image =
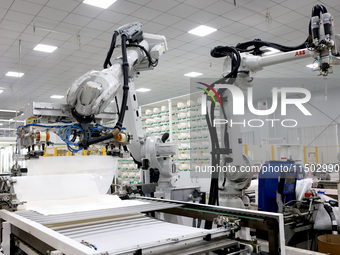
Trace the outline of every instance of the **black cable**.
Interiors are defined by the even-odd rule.
[[[150,54],[142,45],[134,44],[128,44],[127,47],[137,47],[143,50],[145,54],[148,59],[149,63],[149,67],[152,66],[154,67],[157,66],[158,62],[158,60],[152,61],[151,55]]]
[[[256,39],[251,41],[243,42],[245,43],[240,43],[236,45],[236,49],[241,52],[244,52],[248,50],[248,47],[252,46],[256,47],[255,48],[253,52],[256,53],[253,55],[258,55],[264,53],[258,49],[262,48],[261,47],[265,46],[273,48],[281,51],[284,52],[292,51],[302,49],[306,47],[306,43],[308,43],[309,39],[308,37],[303,43],[297,46],[286,46],[275,43],[263,41],[260,39]]]
[[[218,189],[218,177],[216,180],[216,174],[214,171],[211,176],[210,188],[209,192],[209,197],[208,204],[211,205],[215,205],[216,203],[216,192]],[[215,149],[216,145],[214,137],[212,123],[209,117],[209,116],[208,112],[206,115],[206,119],[208,128],[211,135],[210,136],[212,151],[213,152]],[[212,221],[205,221],[205,224],[204,228],[207,229],[211,229],[212,227]],[[216,160],[217,162],[216,155],[217,154],[212,153],[211,157],[212,164],[214,167]],[[217,193],[217,201],[218,199],[218,191]]]
[[[325,6],[324,5],[320,5],[322,13],[327,13],[328,12]]]
[[[110,47],[105,60],[103,66],[105,70],[108,66],[108,65],[112,66],[110,59],[111,59],[113,52],[115,48],[116,43],[116,39],[119,33],[116,31],[114,31],[114,34],[113,34]]]
[[[116,95],[115,97],[115,101],[118,117],[120,113],[119,108],[117,97]]]
[[[337,230],[337,223],[333,210],[331,206],[327,204],[324,204],[324,207],[327,212],[329,215],[331,220],[332,228],[332,232],[335,233],[335,232],[338,233]]]
[[[210,108],[210,117],[208,126],[209,128],[211,138],[212,146],[212,164],[213,166],[217,166],[220,162],[220,157],[217,151],[220,147],[217,134],[216,127],[213,127],[211,120],[215,119],[214,118],[214,114],[215,106],[213,103]],[[214,171],[211,176],[210,195],[208,204],[212,205],[216,205],[217,202],[218,204],[218,181],[219,173],[216,171]]]
[[[233,77],[237,77],[238,70],[241,62],[241,57],[239,52],[234,47],[224,46],[219,46],[214,48],[211,52],[211,56],[219,58],[219,57],[223,57],[227,56],[231,57],[232,64],[232,68],[231,72],[227,74],[227,75],[211,84],[211,86],[223,82],[224,84],[227,78]],[[210,110],[210,118],[208,112],[206,116],[207,123],[211,138],[212,150],[212,165],[216,166],[220,163],[221,157],[220,153],[217,152],[220,147],[218,139],[216,127],[213,127],[212,121],[214,118],[214,114],[215,106],[216,105],[212,104]],[[219,189],[218,185],[219,179],[219,172],[214,171],[211,176],[210,190],[210,194],[208,204],[213,205],[219,205],[218,193]],[[227,128],[225,128],[225,136],[227,143],[227,147],[229,150],[229,137],[227,132]],[[210,229],[212,226],[212,222],[206,222],[205,228]],[[222,111],[224,116],[227,117],[224,109],[222,106]]]
[[[235,64],[234,62],[234,67],[229,74],[223,77],[224,80],[231,77],[237,77],[238,70],[240,66],[241,61],[241,57],[239,52],[235,47],[223,46],[218,46],[211,50],[211,56],[217,58],[229,56],[232,56],[232,61],[234,61],[234,57],[236,56]],[[221,79],[220,79],[211,84],[211,86],[212,86],[219,83]],[[233,55],[234,53],[235,55],[235,56]]]
[[[127,56],[127,44],[126,46],[127,41],[127,37],[124,33],[121,37],[122,57],[122,61],[123,61],[122,65],[123,71],[123,98],[122,100],[120,112],[118,120],[115,126],[116,129],[117,127],[120,131],[121,130],[123,123],[126,109],[127,105],[128,93],[129,87],[128,82],[128,72],[129,66]]]

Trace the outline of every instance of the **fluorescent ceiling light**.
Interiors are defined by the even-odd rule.
[[[60,95],[53,95],[49,98],[57,99],[61,99],[65,97],[61,95]]]
[[[0,126],[4,125],[2,124],[4,123],[0,123]]]
[[[10,110],[0,109],[0,112],[9,112],[14,113],[17,111],[13,110]],[[18,110],[18,112],[19,112],[19,111]]]
[[[318,67],[318,63],[314,63],[312,64],[306,65],[306,67],[313,69],[317,69]]]
[[[196,77],[204,74],[196,72],[190,72],[183,75],[185,76],[192,77]]]
[[[4,92],[4,90],[0,90],[0,94]]]
[[[151,90],[152,89],[144,88],[140,88],[135,91],[140,92],[147,92]]]
[[[6,76],[13,77],[18,77],[16,78],[21,77],[25,74],[23,73],[16,72],[10,71],[6,73]]]
[[[39,44],[35,46],[33,50],[38,51],[50,53],[54,52],[57,48],[58,47],[43,44]]]
[[[200,26],[199,26],[189,31],[188,32],[188,33],[200,36],[202,37],[214,32],[218,30],[217,29],[203,25],[202,25]]]
[[[101,8],[107,9],[110,6],[115,2],[118,0],[84,0],[83,3],[95,6]]]

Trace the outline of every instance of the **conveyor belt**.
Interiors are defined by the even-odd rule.
[[[134,252],[138,249],[154,249],[153,254],[156,250],[168,245],[172,246],[181,242],[188,244],[194,241],[198,241],[197,245],[203,242],[203,238],[210,234],[215,237],[218,236],[225,236],[227,231],[224,229],[217,229],[209,230],[184,226],[170,223],[141,215],[139,218],[129,219],[79,226],[74,226],[70,228],[65,228],[57,230],[56,231],[78,242],[84,240],[89,242],[97,247],[99,252],[108,252],[108,254],[124,254],[128,252]],[[225,239],[224,240],[224,246],[235,245],[237,242]]]
[[[222,248],[237,244],[236,241],[224,239],[228,231],[225,229],[215,229],[209,230],[184,226],[170,223],[149,217],[139,213],[151,211],[181,207],[182,203],[172,203],[164,201],[149,201],[142,200],[146,204],[91,211],[72,213],[53,215],[44,215],[34,211],[17,211],[15,214],[45,226],[52,229],[60,234],[73,240],[78,244],[83,241],[91,243],[98,249],[97,251],[104,254],[130,254],[139,249],[157,254],[167,254],[169,250],[176,249],[191,249],[207,251],[219,248],[213,243],[202,241],[208,234],[213,238],[223,238]],[[205,245],[213,245],[209,249]],[[166,248],[166,251],[161,250]]]
[[[89,219],[110,217],[122,215],[128,215],[145,212],[164,209],[179,207],[182,205],[178,204],[165,202],[147,201],[147,203],[143,205],[139,205],[124,207],[113,208],[109,209],[88,211],[82,212],[70,213],[54,215],[44,215],[34,211],[17,211],[16,214],[41,224],[46,225],[62,223],[68,222],[89,220]]]

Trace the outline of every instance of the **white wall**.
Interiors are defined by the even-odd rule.
[[[330,124],[329,129],[335,129],[330,125],[334,124],[340,124],[340,88],[330,89],[329,88],[327,101],[325,101],[325,97],[323,92],[319,92],[313,93],[310,101],[304,104],[305,108],[313,115],[309,116],[305,116],[295,105],[287,105],[287,115],[282,117],[280,107],[272,114],[268,116],[256,116],[249,112],[248,107],[245,107],[246,111],[245,116],[245,120],[254,119],[281,119],[279,120],[288,119],[295,119],[298,123],[297,128],[324,126],[323,130]],[[261,143],[261,138],[278,138],[282,137],[288,140],[288,132],[293,132],[291,128],[282,127],[277,121],[273,127],[271,127],[271,123],[267,123],[263,128],[254,128],[250,127],[242,128],[242,132],[254,132],[255,145]],[[322,143],[324,136],[320,136],[320,141],[314,141],[313,145],[318,145],[318,143]],[[268,99],[269,108],[272,100]],[[337,143],[337,141],[333,141],[333,145]],[[332,120],[336,119],[336,121]]]
[[[273,144],[279,144],[283,143],[292,144],[300,144],[306,146],[318,146],[319,163],[333,163],[337,162],[337,156],[340,151],[340,147],[335,147],[340,144],[339,138],[340,130],[340,86],[339,88],[328,89],[328,96],[326,102],[324,92],[316,92],[312,93],[311,100],[307,103],[303,104],[312,115],[308,116],[304,115],[295,105],[287,105],[287,115],[282,117],[280,107],[272,114],[268,116],[257,116],[249,112],[248,107],[244,107],[246,111],[245,116],[246,121],[253,119],[261,119],[265,122],[265,119],[280,119],[280,121],[286,119],[295,119],[298,123],[297,127],[291,128],[283,127],[279,122],[275,122],[274,127],[271,127],[271,123],[267,122],[262,128],[249,127],[241,128],[242,132],[248,134],[253,131],[254,137],[254,144],[261,144],[266,143]],[[267,99],[269,109],[271,105],[271,99]],[[314,151],[314,148],[308,148],[308,150]],[[324,146],[335,146],[333,147],[322,147]],[[255,107],[258,102],[254,102]],[[265,140],[269,137],[269,141]],[[278,138],[278,140],[274,140],[274,138]]]

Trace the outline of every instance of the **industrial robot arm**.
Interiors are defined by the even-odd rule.
[[[132,23],[121,27],[114,32],[111,46],[104,64],[104,70],[100,71],[91,71],[76,80],[69,89],[67,93],[67,102],[72,109],[72,113],[79,123],[86,128],[86,125],[94,120],[94,116],[104,111],[104,110],[113,99],[121,86],[123,90],[121,105],[118,120],[112,133],[95,139],[89,140],[83,139],[82,144],[83,147],[112,138],[118,139],[123,139],[119,134],[123,126],[129,93],[129,79],[133,79],[139,71],[151,69],[157,65],[158,59],[167,49],[165,36],[146,34],[141,31],[142,23]],[[114,60],[112,64],[110,59],[116,44],[116,40],[119,35],[121,36],[121,42],[122,56]]]
[[[338,37],[335,36],[332,16],[323,5],[317,5],[313,7],[311,21],[309,27],[309,35],[306,41],[295,47],[289,47],[269,42],[265,42],[258,39],[244,43],[240,43],[234,47],[224,46],[215,47],[211,52],[211,56],[216,58],[225,57],[224,68],[227,70],[220,79],[209,85],[216,89],[222,100],[223,104],[220,108],[220,117],[226,119],[233,115],[232,108],[233,102],[233,98],[230,91],[231,87],[226,88],[225,84],[234,85],[238,91],[252,86],[252,82],[256,73],[267,66],[301,59],[307,57],[313,57],[318,64],[318,74],[325,77],[333,72],[333,64],[338,64],[339,60]],[[241,171],[231,172],[212,175],[209,204],[216,204],[219,199],[221,205],[228,206],[243,207],[243,204],[238,197],[242,195],[242,191],[246,188],[250,180],[250,175]],[[230,165],[238,167],[251,164],[243,152],[240,129],[236,127],[230,127],[227,125],[221,125],[221,141],[212,141],[213,159],[211,164]],[[208,124],[212,138],[217,136],[217,131],[213,123],[214,115],[214,110],[206,111]],[[269,55],[265,54],[269,47],[278,51],[278,53]],[[237,122],[237,116],[233,116],[233,121]],[[214,103],[209,106],[214,108]]]
[[[86,149],[93,144],[99,144],[107,148],[107,154],[121,156],[123,151],[128,149],[134,159],[147,171],[157,171],[157,178],[145,180],[145,183],[156,182],[162,187],[170,187],[174,169],[171,157],[176,153],[174,144],[164,142],[158,137],[145,135],[142,129],[141,118],[135,92],[134,79],[140,71],[151,70],[158,64],[158,60],[163,53],[167,51],[167,45],[165,36],[142,33],[142,23],[131,23],[121,27],[114,32],[111,44],[104,63],[104,71],[91,71],[80,77],[72,84],[67,93],[67,105],[56,105],[40,103],[27,108],[34,108],[25,115],[34,118],[34,123],[18,128],[18,148],[28,148],[30,155],[36,156],[37,148],[41,156],[49,140],[49,132],[54,130],[67,145],[70,152],[76,152],[82,149]],[[112,113],[107,112],[106,108],[113,99],[120,105],[118,112],[118,120],[113,128],[102,125],[104,120],[112,120]],[[119,35],[121,39],[121,56],[110,62]]]

